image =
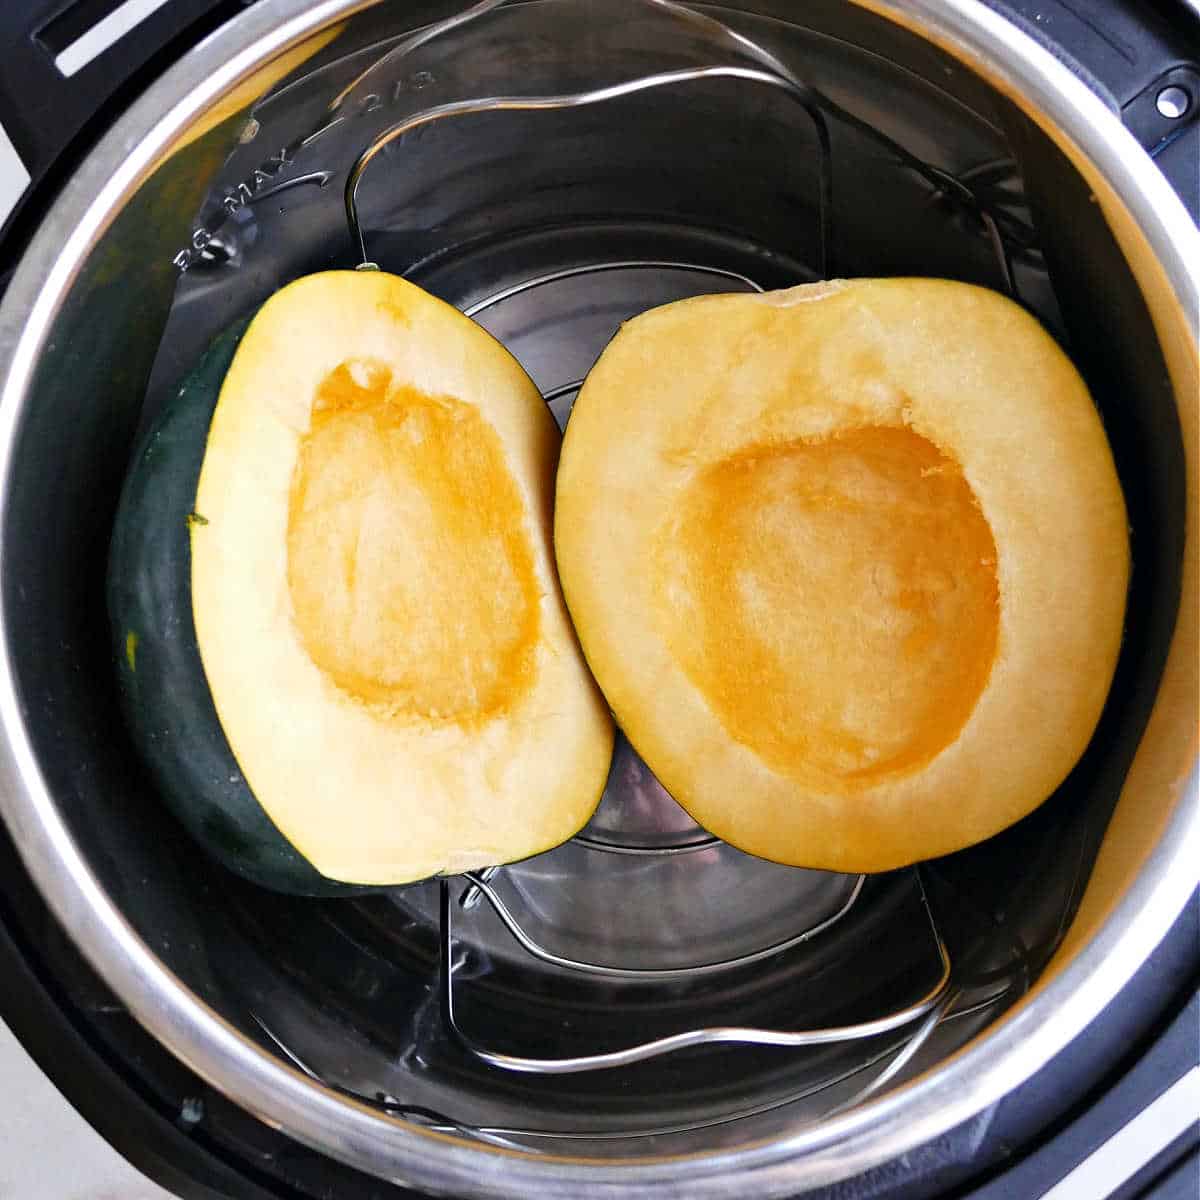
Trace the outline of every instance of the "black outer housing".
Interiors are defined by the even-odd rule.
[[[1141,143],[1180,196],[1194,221],[1200,223],[1200,50],[1200,20],[1183,0],[984,0],[1048,47],[1106,100]],[[1192,101],[1183,116],[1174,120],[1162,116],[1154,103],[1160,90],[1171,83],[1189,92]]]
[[[335,1194],[341,1200],[397,1200],[418,1195],[344,1167],[270,1129],[215,1092],[145,1032],[93,972],[47,909],[5,830],[0,826],[0,1017],[71,1103],[110,1143],[149,1176],[187,1200],[310,1200]],[[837,1186],[826,1194],[839,1200],[1021,1200],[1041,1194],[1200,1060],[1200,893],[1128,986],[1087,1029],[1031,1080],[984,1113],[904,1158]],[[59,76],[42,31],[72,6],[60,0],[26,0],[0,7],[0,117],[33,180],[0,234],[0,292],[53,193],[120,110],[175,57],[253,0],[172,0],[70,80]],[[1053,50],[1122,117],[1200,223],[1200,21],[1181,0],[984,0]],[[1115,1200],[1168,1200],[1195,1195],[1200,1175],[1200,1140],[1194,1130],[1174,1143],[1113,1194]],[[1158,114],[1154,98],[1167,83],[1180,85],[1192,95],[1189,110],[1174,122]],[[78,0],[77,9],[94,8],[103,0]]]
[[[248,6],[253,0],[170,0],[145,18],[138,26],[70,78],[64,78],[54,65],[55,52],[72,39],[77,15],[101,16],[117,6],[117,0],[14,0],[0,5],[0,119],[33,181],[12,212],[0,225],[0,292],[47,205],[78,162],[113,119],[162,69],[205,35]],[[50,41],[55,28],[63,32]]]

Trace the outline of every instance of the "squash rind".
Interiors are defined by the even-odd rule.
[[[353,895],[363,890],[324,878],[280,833],[249,790],[222,730],[204,676],[192,620],[189,524],[206,436],[221,383],[249,321],[243,319],[217,337],[148,430],[132,458],[116,514],[109,559],[108,606],[120,695],[126,722],[163,800],[196,840],[227,868],[255,883],[285,893],[315,896]]]

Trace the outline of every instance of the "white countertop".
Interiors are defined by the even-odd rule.
[[[171,1200],[173,1195],[150,1181],[115,1152],[55,1089],[5,1025],[0,1021],[0,1200]]]

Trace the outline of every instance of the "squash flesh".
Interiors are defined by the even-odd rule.
[[[557,844],[584,825],[599,799],[611,754],[612,724],[582,661],[562,603],[549,547],[550,499],[559,439],[552,418],[529,379],[506,351],[461,314],[399,279],[379,273],[330,272],[298,280],[268,301],[249,327],[226,377],[209,432],[191,532],[193,616],[203,667],[223,731],[254,796],[287,839],[327,878],[360,884],[392,884],[520,858]]]
[[[837,791],[852,790],[888,773],[925,764],[957,735],[973,709],[995,660],[998,625],[996,551],[991,532],[956,464],[924,438],[903,427],[867,427],[818,440],[749,448],[704,468],[683,491],[679,508],[656,538],[660,576],[658,618],[670,651],[712,706],[730,736],[782,772]]]
[[[888,870],[977,843],[1029,813],[1058,786],[1086,747],[1106,698],[1120,646],[1130,563],[1125,508],[1111,453],[1091,397],[1069,360],[1029,314],[987,289],[937,279],[831,281],[758,296],[704,296],[655,309],[625,324],[589,374],[567,425],[556,491],[555,541],[562,586],[586,656],[622,729],[670,793],[702,826],[745,851],[788,864],[844,871]],[[874,438],[903,443],[912,451],[891,455],[905,498],[841,523],[834,509],[802,500],[863,455],[822,453]],[[929,604],[933,619],[918,623],[904,609],[904,592]],[[775,511],[782,531],[768,529],[772,479],[789,496]],[[904,508],[924,491],[926,516],[915,529]],[[893,601],[872,591],[897,570]],[[865,535],[861,563],[851,545]]]
[[[310,430],[302,438],[289,498],[288,585],[298,633],[309,656],[338,687],[386,719],[479,722],[509,710],[532,685],[540,618],[538,588],[520,495],[505,464],[499,440],[475,408],[449,396],[429,397],[396,382],[386,364],[342,363],[318,385]]]

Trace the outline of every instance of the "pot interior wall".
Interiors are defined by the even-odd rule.
[[[24,714],[47,781],[92,871],[181,983],[284,1061],[298,1062],[336,1087],[401,1109],[419,1107],[543,1151],[624,1157],[744,1143],[823,1116],[884,1067],[897,1035],[807,1050],[715,1048],[637,1067],[562,1078],[510,1075],[480,1064],[448,1034],[438,1002],[437,884],[336,902],[267,895],[211,863],[164,810],[119,721],[105,618],[104,573],[114,504],[135,437],[202,347],[277,287],[307,270],[356,265],[340,189],[348,168],[365,145],[404,114],[466,94],[530,93],[614,82],[642,72],[728,60],[732,52],[661,11],[630,0],[582,7],[549,0],[501,10],[383,67],[350,94],[348,116],[307,148],[294,148],[325,120],[330,101],[403,32],[394,6],[358,17],[255,109],[252,134],[245,112],[180,148],[129,202],[94,251],[58,315],[22,419],[3,533],[9,564],[2,586]],[[929,866],[923,876],[963,985],[976,1003],[943,1024],[907,1073],[934,1064],[998,1017],[1034,980],[1068,926],[1152,702],[1175,620],[1184,514],[1184,461],[1173,401],[1145,305],[1088,189],[1044,134],[976,79],[915,37],[846,4],[806,5],[803,25],[779,2],[706,10],[759,41],[836,107],[817,120],[795,97],[759,82],[708,79],[562,113],[490,113],[440,123],[398,140],[373,161],[361,184],[360,207],[370,257],[466,308],[517,284],[560,275],[480,314],[525,362],[561,417],[592,358],[619,321],[654,302],[748,283],[768,288],[835,274],[941,275],[1013,291],[1062,341],[1093,388],[1115,450],[1134,537],[1128,633],[1112,695],[1090,751],[1049,803],[1004,835]],[[802,1028],[866,1018],[910,1002],[937,976],[936,956],[911,871],[869,879],[851,913],[825,935],[763,963],[700,981],[658,984],[596,982],[523,958],[485,906],[458,912],[460,1021],[479,1039],[511,1053],[565,1055],[614,1048],[638,1039],[714,1023]],[[548,938],[582,910],[603,921],[608,864],[575,858],[568,886],[535,863],[509,883],[541,916]],[[696,854],[669,876],[670,887],[712,887]],[[807,881],[815,911],[845,891],[838,879]],[[437,5],[405,6],[409,28],[440,14]],[[622,912],[633,954],[642,928],[637,911]]]

